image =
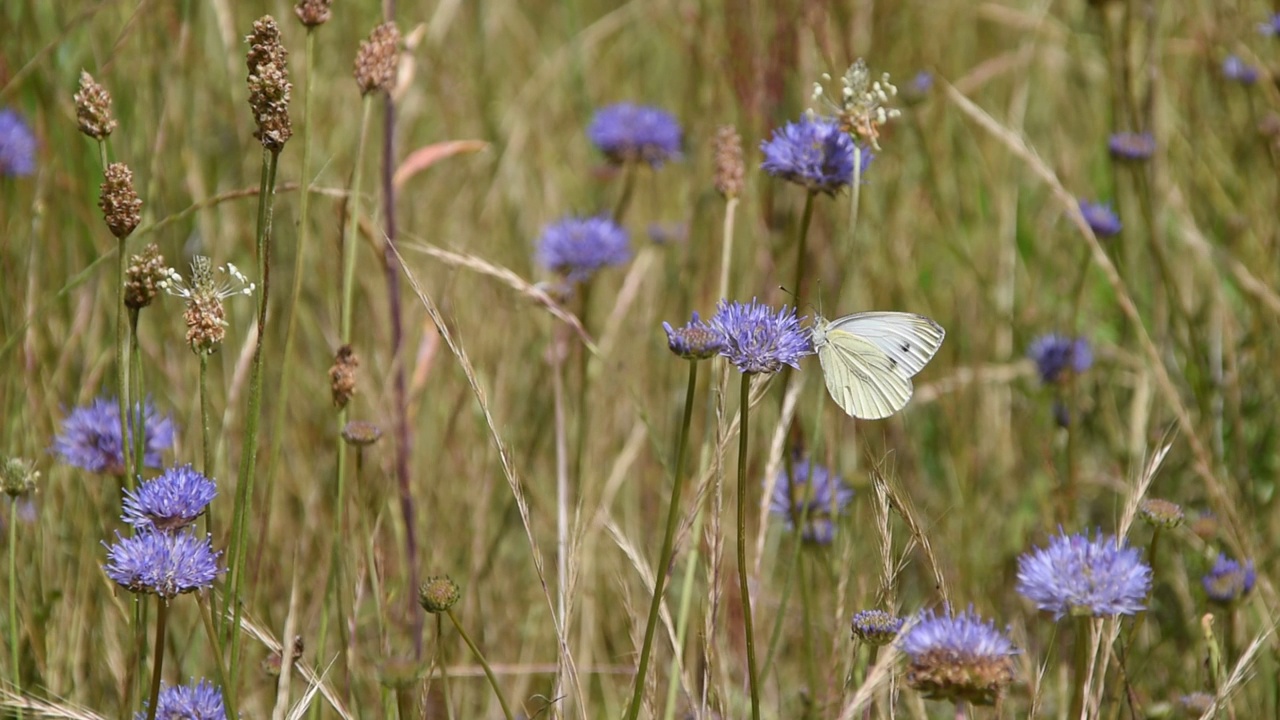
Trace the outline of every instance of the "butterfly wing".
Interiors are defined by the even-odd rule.
[[[945,336],[945,331],[938,323],[922,315],[898,312],[865,312],[850,315],[837,319],[829,324],[828,332],[841,331],[861,337],[873,344],[893,363],[899,374],[908,379],[919,373],[939,349]]]
[[[874,343],[850,332],[831,327],[826,330],[824,342],[815,343],[829,394],[846,413],[855,418],[878,419],[888,417],[904,407],[912,395],[911,381],[899,371],[893,360]]]

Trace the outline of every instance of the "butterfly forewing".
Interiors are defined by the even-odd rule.
[[[907,378],[918,374],[939,349],[945,336],[945,330],[930,318],[917,314],[898,312],[866,312],[844,316],[833,321],[825,328],[828,334],[841,331],[855,335],[872,343],[894,363],[897,372]]]
[[[891,415],[904,407],[911,397],[912,387],[909,379],[896,370],[895,362],[874,343],[857,335],[835,327],[834,323],[824,328],[819,327],[814,340],[829,394],[851,416],[864,419],[881,419]]]

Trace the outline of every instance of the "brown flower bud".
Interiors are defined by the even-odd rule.
[[[369,422],[352,420],[346,423],[341,433],[344,441],[353,446],[360,447],[371,445],[379,440],[382,435],[382,430],[376,425]]]
[[[334,362],[329,371],[332,397],[335,406],[342,408],[346,406],[350,399],[355,394],[356,384],[356,369],[359,365],[359,361],[351,345],[344,345],[337,350]]]
[[[163,257],[155,244],[148,244],[141,254],[133,255],[126,271],[125,295],[124,299],[126,306],[132,309],[140,309],[150,304],[159,293],[159,285],[168,276]]]
[[[291,120],[288,113],[291,85],[288,79],[287,57],[288,53],[281,43],[279,29],[274,19],[268,15],[254,22],[254,32],[245,39],[251,46],[247,54],[249,100],[258,128],[255,135],[266,149],[277,153],[292,136]]]
[[[105,221],[112,234],[119,239],[124,239],[139,225],[142,203],[134,189],[131,170],[123,163],[116,162],[109,165],[106,170],[99,201],[99,206],[103,213]]]
[[[111,96],[103,86],[97,83],[90,74],[82,70],[79,80],[79,89],[74,95],[79,129],[84,134],[97,140],[104,140],[118,126],[111,112]]]
[[[298,0],[294,10],[296,15],[303,24],[309,28],[321,25],[330,20],[330,7],[333,0]]]
[[[394,85],[399,57],[400,34],[394,22],[387,22],[374,28],[367,40],[361,42],[354,65],[354,75],[363,96],[375,90],[390,91]]]
[[[744,183],[744,163],[740,136],[732,126],[727,125],[719,127],[714,141],[715,157],[715,188],[725,199],[740,196]]]

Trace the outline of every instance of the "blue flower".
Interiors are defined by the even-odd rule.
[[[864,610],[854,614],[851,624],[853,637],[871,645],[878,646],[886,645],[894,639],[904,624],[904,620],[890,613],[880,610]]]
[[[88,406],[74,409],[63,422],[61,434],[55,437],[51,451],[68,464],[95,473],[122,475],[124,471],[118,403],[114,398],[99,397]],[[149,399],[144,406],[144,464],[148,467],[156,468],[161,466],[161,452],[174,444],[174,425],[169,417],[159,415]]]
[[[807,115],[797,122],[792,122],[774,131],[771,138],[760,145],[765,158],[761,166],[768,174],[802,185],[812,192],[821,192],[831,195],[851,184],[853,172],[853,153],[856,147],[849,135],[833,119]],[[862,154],[861,170],[864,175],[874,157],[868,149],[859,147],[858,151]]]
[[[143,532],[124,539],[117,533],[117,543],[108,546],[107,563],[103,567],[109,578],[130,592],[155,594],[165,600],[211,586],[220,571],[216,563],[221,553],[213,551],[209,538],[199,538],[188,532],[170,534],[150,532]]]
[[[760,304],[753,298],[750,304],[720,301],[717,312],[709,322],[710,327],[724,337],[724,347],[720,352],[744,373],[777,373],[785,364],[797,368],[799,359],[813,353],[808,331],[802,328],[794,310],[785,306],[775,313],[769,306]]]
[[[902,95],[907,103],[914,103],[922,101],[930,92],[934,84],[934,78],[932,73],[926,70],[920,70],[906,85],[903,89]]]
[[[156,720],[226,720],[226,712],[222,692],[210,682],[203,679],[194,685],[188,686],[162,686],[158,696]],[[135,714],[134,720],[145,720],[147,713],[143,711]]]
[[[643,161],[655,168],[660,167],[665,161],[680,158],[682,145],[682,130],[677,120],[669,113],[658,108],[627,103],[620,103],[597,109],[587,129],[587,134],[592,143],[613,163],[620,164],[630,161]]]
[[[1222,64],[1222,74],[1227,79],[1245,85],[1252,85],[1256,83],[1259,77],[1259,72],[1256,68],[1249,65],[1236,55],[1229,55]]]
[[[1093,358],[1089,343],[1083,338],[1072,338],[1056,334],[1047,334],[1039,337],[1032,342],[1026,354],[1035,362],[1043,384],[1051,384],[1064,380],[1068,371],[1077,374],[1084,372],[1091,366]]]
[[[720,353],[724,346],[724,337],[714,330],[694,312],[689,323],[678,329],[663,321],[662,325],[667,335],[669,349],[678,356],[685,359],[698,360],[712,357]]]
[[[1111,135],[1108,144],[1110,155],[1115,159],[1135,162],[1144,161],[1150,159],[1154,153],[1156,148],[1155,138],[1149,133],[1119,132]],[[1081,210],[1085,213],[1084,205],[1082,203]],[[1095,234],[1101,235],[1095,227]],[[1086,220],[1090,219],[1087,213]],[[1092,228],[1093,222],[1089,222]]]
[[[1268,37],[1274,37],[1280,34],[1280,13],[1275,13],[1266,22],[1259,24],[1258,29],[1261,34]]]
[[[1253,562],[1249,560],[1242,564],[1220,553],[1213,567],[1202,579],[1202,584],[1210,601],[1221,604],[1229,605],[1239,600],[1251,592],[1256,581],[1256,574]]]
[[[967,701],[976,705],[992,705],[1003,690],[1014,678],[1013,656],[1018,653],[1012,642],[989,621],[984,620],[971,608],[958,615],[938,615],[931,611],[923,612],[898,643],[909,659],[907,683],[928,698]]]
[[[1098,532],[1092,541],[1084,534],[1066,535],[1060,528],[1060,534],[1051,538],[1048,546],[1020,556],[1018,562],[1017,591],[1035,603],[1039,609],[1053,611],[1056,620],[1068,614],[1074,616],[1099,616],[1132,615],[1142,610],[1152,582],[1152,569],[1142,560],[1138,551],[1119,539]]]
[[[35,167],[36,139],[19,113],[8,108],[0,110],[0,175],[24,176],[33,174]]]
[[[770,500],[769,508],[771,512],[784,518],[788,530],[794,530],[796,522],[805,517],[805,525],[800,537],[806,542],[817,544],[829,544],[833,538],[834,532],[833,516],[844,512],[853,499],[854,491],[837,475],[820,465],[813,464],[808,460],[796,460],[792,467],[794,481],[787,476],[785,466],[780,470]]]
[[[172,467],[158,477],[142,484],[134,491],[126,491],[122,520],[140,530],[154,530],[162,532],[173,532],[194,522],[205,510],[217,493],[215,483],[193,469],[191,465]]]
[[[1089,226],[1098,238],[1107,238],[1117,235],[1121,230],[1123,226],[1118,216],[1114,211],[1109,203],[1095,203],[1082,199],[1079,202],[1079,208],[1081,213]]]
[[[627,231],[608,217],[568,217],[546,227],[541,235],[537,252],[538,261],[550,270],[563,274],[572,282],[583,282],[600,269],[625,263],[630,257],[629,239]]]

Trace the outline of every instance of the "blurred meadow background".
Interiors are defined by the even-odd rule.
[[[872,0],[443,0],[419,3],[336,0],[328,22],[305,26],[287,1],[145,2],[7,0],[0,9],[0,453],[4,470],[0,713],[5,717],[154,718],[157,664],[170,717],[534,718],[1280,717],[1276,573],[1280,550],[1276,395],[1280,390],[1280,90],[1280,6],[1253,1],[879,2]],[[801,357],[798,370],[756,376],[748,433],[740,446],[741,373],[723,357],[691,362],[671,353],[664,330],[753,298],[811,319],[879,309],[927,314],[948,332],[905,409],[887,420],[853,420],[828,398],[817,357]],[[843,111],[812,95],[816,80],[839,105],[842,75],[861,57],[883,104],[844,129],[875,157],[830,194],[763,169],[761,145],[787,124]],[[218,492],[184,537],[220,554],[211,578],[177,562],[160,578],[121,580],[120,571],[155,558],[122,545],[153,532],[121,519],[123,500],[190,463]],[[1118,582],[1137,594],[1120,610],[1075,595],[1055,614],[1043,595],[1096,571],[1086,561],[1036,593],[1029,555],[1060,533],[1093,539],[1096,532],[1124,537],[1141,562]],[[617,102],[660,108],[679,129],[659,156],[618,150],[587,129]],[[853,614],[878,609],[919,628],[969,609],[1012,648],[964,637],[926,648],[860,627]],[[579,274],[545,248],[569,216],[617,219],[629,241]],[[226,289],[209,345],[188,336],[195,256],[206,256]],[[131,400],[150,399],[144,469],[121,453],[122,368]],[[142,208],[131,229],[128,198],[99,210],[107,162],[127,164]],[[122,309],[120,273],[128,268],[169,287],[142,309]],[[263,15],[274,16],[280,45],[261,50],[256,124],[246,69],[247,36],[276,40]],[[635,691],[656,571],[667,577],[646,675]],[[80,73],[109,93],[114,130],[99,140],[81,130],[106,104]],[[659,557],[674,487],[679,487],[671,560]],[[746,508],[745,565],[738,561],[738,502]],[[753,609],[751,673],[741,587]],[[279,144],[283,108],[293,135]]]

